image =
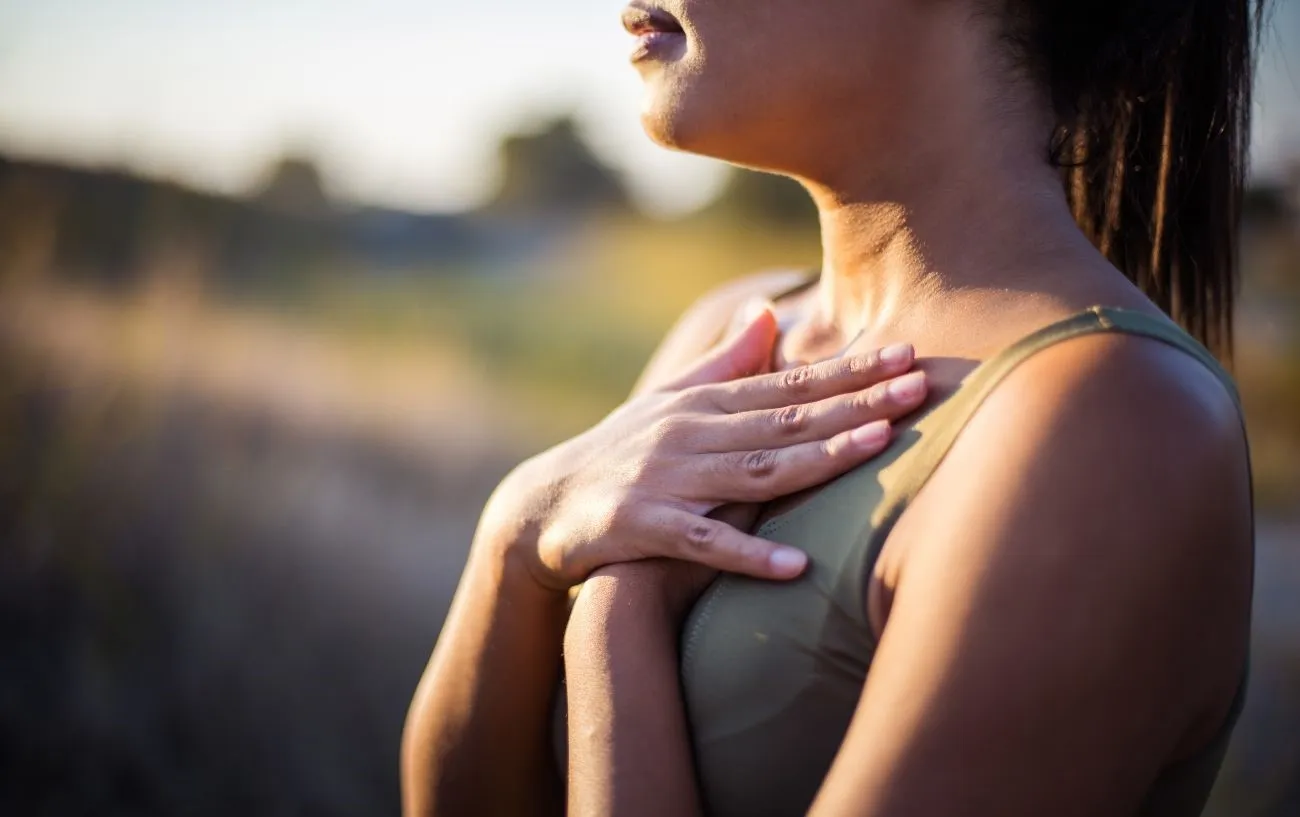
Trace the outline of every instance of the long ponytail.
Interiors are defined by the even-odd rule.
[[[1238,274],[1238,233],[1250,127],[1254,52],[1265,0],[1013,0],[1015,37],[1050,90],[1059,122],[1050,147],[1052,159],[1061,170],[1069,202],[1080,226],[1104,255],[1185,329],[1222,357],[1231,357],[1233,306]]]

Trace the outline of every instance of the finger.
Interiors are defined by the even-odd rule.
[[[874,457],[886,448],[892,439],[892,430],[888,421],[880,420],[834,436],[827,440],[796,444],[788,447],[709,455],[712,459],[705,482],[696,488],[703,495],[730,502],[765,502],[823,484]]]
[[[658,507],[647,521],[654,548],[663,556],[702,564],[721,571],[774,580],[788,580],[800,576],[807,567],[807,556],[801,551],[747,534],[723,522],[674,508]]]
[[[729,381],[769,371],[778,332],[778,327],[770,302],[758,301],[751,305],[753,312],[740,329],[707,354],[681,376],[663,388],[664,391],[678,391],[694,386]]]
[[[915,360],[914,348],[909,344],[899,344],[869,353],[836,359],[776,373],[745,378],[728,383],[703,386],[698,390],[705,399],[722,410],[730,413],[766,409],[777,409],[859,391],[889,378],[900,375],[910,369]]]
[[[880,420],[896,420],[916,410],[925,400],[929,388],[925,372],[917,370],[857,392],[840,395],[815,402],[729,415],[710,415],[699,418],[698,442],[703,447],[714,452],[743,451],[764,447],[778,447],[829,439],[835,435]]]

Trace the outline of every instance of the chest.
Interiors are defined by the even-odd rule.
[[[779,584],[726,575],[705,592],[686,622],[682,638],[682,681],[702,791],[711,815],[785,815],[805,813],[830,767],[856,707],[874,652],[874,638],[863,603],[872,560],[879,546],[873,517],[887,497],[881,469],[868,465],[826,486],[808,502],[759,527],[761,536],[803,549],[810,557],[810,570],[796,582]]]

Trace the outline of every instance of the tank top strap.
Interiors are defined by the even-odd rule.
[[[907,467],[892,486],[876,519],[889,528],[930,478],[973,415],[997,386],[1021,364],[1036,354],[1057,344],[1085,335],[1115,333],[1151,338],[1178,349],[1200,361],[1223,385],[1241,414],[1240,396],[1233,379],[1208,350],[1170,320],[1124,309],[1096,306],[1034,332],[978,366],[966,379],[955,394],[937,408],[919,424],[925,433],[909,454]]]

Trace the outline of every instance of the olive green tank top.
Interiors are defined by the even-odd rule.
[[[803,503],[761,525],[756,535],[805,550],[811,562],[806,576],[792,583],[771,583],[733,575],[723,576],[702,596],[684,626],[681,648],[681,674],[705,812],[715,817],[790,817],[806,813],[827,774],[856,709],[877,645],[866,611],[867,591],[876,560],[895,522],[922,488],[980,404],[1013,369],[1039,351],[1073,338],[1098,333],[1121,333],[1152,338],[1188,353],[1214,372],[1240,406],[1234,382],[1205,349],[1170,321],[1130,311],[1096,307],[1036,332],[976,368],[952,396],[932,409],[877,458],[835,480]],[[1147,794],[1140,816],[1198,814],[1212,787],[1244,695],[1244,682],[1230,713],[1216,738],[1197,755],[1166,769]]]

